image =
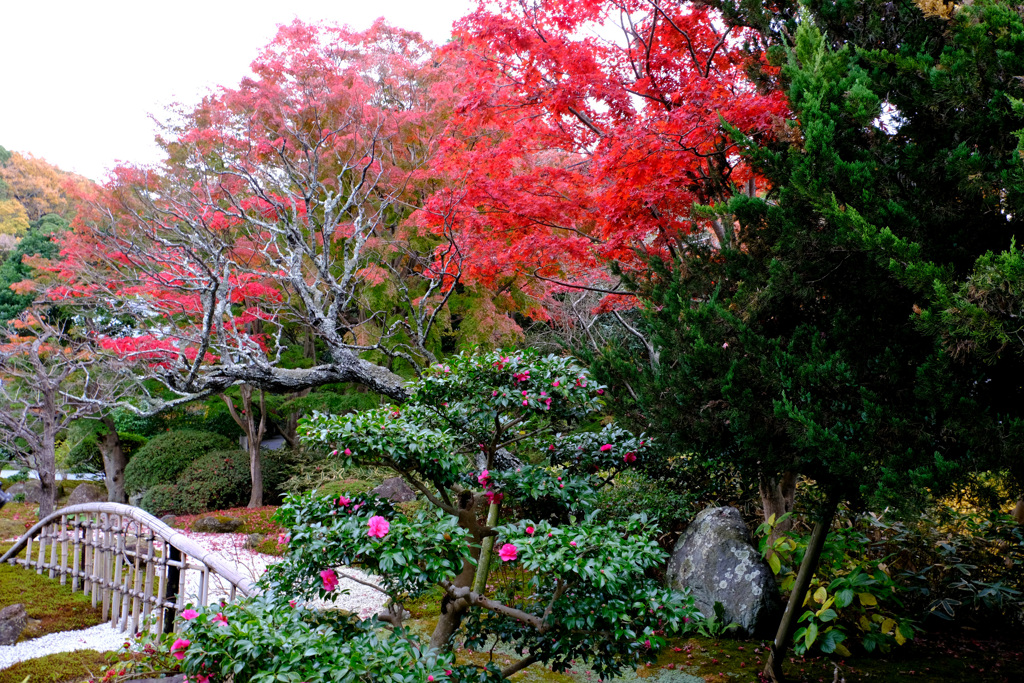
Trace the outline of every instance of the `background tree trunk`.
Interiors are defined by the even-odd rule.
[[[127,458],[122,447],[119,436],[112,418],[106,416],[101,419],[107,431],[99,437],[98,446],[103,460],[105,475],[105,483],[108,493],[108,501],[116,503],[127,503],[128,499],[124,487],[124,471],[127,464]]]
[[[252,489],[247,507],[252,508],[263,506],[263,481],[260,445],[266,430],[265,392],[260,390],[259,408],[260,416],[258,425],[255,418],[252,399],[253,387],[247,384],[243,384],[239,387],[242,404],[242,414],[239,415],[232,399],[224,393],[220,395],[226,404],[233,419],[242,430],[246,438],[247,452],[249,456]]]

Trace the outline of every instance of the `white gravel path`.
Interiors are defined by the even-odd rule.
[[[103,652],[120,649],[126,641],[126,635],[108,624],[101,624],[84,630],[55,633],[9,646],[0,646],[0,670],[22,661],[55,653],[90,649]],[[334,607],[357,613],[364,619],[381,611],[387,598],[379,591],[342,577],[343,573],[371,583],[377,583],[376,577],[352,568],[343,568],[339,573],[339,590],[349,591],[332,602],[317,600],[307,602],[308,606],[322,609]],[[221,554],[238,565],[239,569],[254,582],[265,572],[267,565],[279,561],[280,557],[256,553],[243,547],[245,536],[241,534],[209,534],[186,532],[188,536],[204,546]],[[208,595],[210,604],[228,596],[228,584],[214,577]],[[186,576],[186,601],[194,600],[198,589],[198,572],[189,572]]]

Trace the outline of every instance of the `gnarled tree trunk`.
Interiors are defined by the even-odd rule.
[[[103,460],[105,475],[105,484],[107,489],[109,502],[120,503],[127,503],[128,501],[124,485],[124,471],[127,464],[127,458],[122,447],[115,423],[108,415],[101,419],[107,430],[99,437],[98,446]]]

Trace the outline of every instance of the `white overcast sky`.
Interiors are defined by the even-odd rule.
[[[452,23],[469,10],[472,0],[6,0],[0,2],[0,144],[10,150],[30,153],[66,170],[100,181],[117,161],[148,163],[159,159],[150,114],[159,115],[170,102],[192,103],[215,85],[236,85],[248,72],[248,65],[275,34],[277,26],[298,18],[308,22],[325,21],[365,29],[380,15],[396,25],[416,31],[438,44],[448,39]]]

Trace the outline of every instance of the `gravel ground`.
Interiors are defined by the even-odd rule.
[[[90,649],[101,651],[118,650],[125,642],[125,635],[107,624],[101,624],[84,630],[55,633],[10,646],[0,646],[0,670],[22,661],[54,653]],[[384,594],[374,589],[342,577],[346,574],[370,583],[377,583],[376,578],[353,568],[341,568],[338,573],[340,590],[349,591],[332,602],[317,600],[306,603],[316,609],[334,607],[357,613],[365,619],[381,611],[386,599]],[[188,536],[204,546],[219,553],[227,559],[237,564],[241,572],[254,581],[264,573],[268,564],[278,561],[282,558],[257,553],[243,548],[244,534],[206,534],[187,532]],[[228,597],[229,584],[214,577],[208,594],[210,604]],[[186,577],[186,601],[194,600],[198,589],[198,572],[187,572]]]

